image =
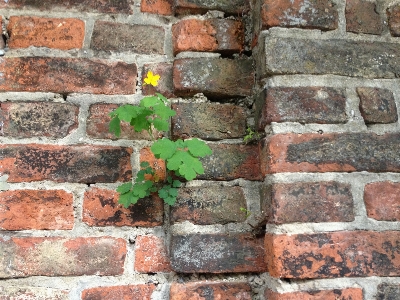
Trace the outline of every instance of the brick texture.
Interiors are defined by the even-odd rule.
[[[380,16],[376,11],[376,5],[375,3],[363,0],[347,0],[346,5],[346,25],[347,31],[356,33],[360,33],[380,35],[383,30],[383,23]]]
[[[267,234],[265,240],[266,257],[269,274],[274,277],[303,279],[310,278],[364,277],[367,276],[399,276],[400,272],[400,246],[398,242],[400,235],[399,231],[386,231],[382,232],[364,231],[345,231],[341,232],[309,234],[285,235],[277,235]]]
[[[395,5],[387,9],[388,19],[389,26],[390,32],[392,36],[399,37],[400,35],[400,5]]]
[[[85,29],[85,24],[82,20],[67,18],[60,19],[52,18],[28,17],[21,17],[11,16],[7,28],[9,35],[9,42],[8,44],[10,48],[26,48],[31,46],[53,48],[64,50],[68,50],[76,48],[82,48],[84,39]]]
[[[367,212],[368,217],[378,220],[383,221],[400,221],[400,183],[396,183],[388,181],[383,182],[379,182],[371,183],[366,185],[364,191],[364,201],[366,206]]]
[[[0,287],[0,299],[4,300],[25,299],[30,299],[51,300],[69,300],[68,290],[56,289],[45,287],[43,287],[19,286],[21,287]]]
[[[138,236],[135,241],[135,264],[134,268],[136,272],[147,273],[170,272],[171,270],[169,258],[166,247],[164,239],[153,235],[148,235],[146,236]]]
[[[173,14],[173,8],[174,0],[141,0],[141,4],[140,9],[141,7],[141,12],[143,12],[161,15],[166,15],[168,16]]]
[[[392,300],[399,299],[400,297],[400,285],[398,284],[393,284],[383,283],[378,285],[378,294],[377,292],[376,300]]]
[[[155,64],[148,64],[144,65],[142,73],[142,93],[145,95],[155,95],[155,93],[159,93],[163,94],[166,98],[173,98],[175,97],[173,89],[173,78],[172,80],[173,68],[172,63],[159,63]],[[154,74],[160,75],[160,78],[156,87],[148,84],[144,84],[144,78],[146,78],[149,71],[150,71]]]
[[[175,10],[176,14],[180,15],[193,14],[203,14],[211,10],[216,10],[221,11],[229,15],[239,15],[244,14],[250,9],[248,0],[242,0],[220,1],[198,0],[175,0]]]
[[[5,254],[0,262],[0,278],[24,277],[35,276],[70,276],[93,275],[122,275],[124,268],[124,262],[126,254],[126,244],[124,240],[107,237],[93,238],[76,238],[72,239],[64,238],[22,237],[13,237],[8,239],[0,238],[0,252]]]
[[[94,288],[86,289],[82,291],[81,299],[84,300],[107,299],[110,300],[133,299],[137,299],[148,300],[152,299],[152,295],[156,287],[154,284],[140,284],[136,285],[117,286],[103,287],[98,287]]]
[[[345,289],[341,289],[317,291],[302,292],[284,293],[280,293],[274,292],[268,289],[266,290],[265,295],[266,299],[271,300],[363,300],[363,293],[362,289],[356,288],[349,288]]]

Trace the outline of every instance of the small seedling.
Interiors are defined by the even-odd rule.
[[[250,216],[251,215],[251,211],[247,210],[246,208],[240,207],[240,210],[244,213],[245,213],[246,218]]]

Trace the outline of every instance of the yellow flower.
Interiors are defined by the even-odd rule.
[[[158,84],[158,80],[160,79],[160,75],[153,75],[153,73],[152,71],[148,71],[147,76],[144,80],[145,84],[149,84],[153,86],[157,86]]]

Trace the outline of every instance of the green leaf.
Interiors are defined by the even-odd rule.
[[[209,146],[204,142],[196,138],[192,138],[194,139],[187,140],[186,139],[185,144],[191,154],[196,157],[204,157],[212,154],[212,152]]]
[[[177,188],[181,186],[182,183],[178,180],[174,180],[172,184],[172,186]]]
[[[161,103],[162,105],[162,103],[158,97],[154,96],[147,96],[143,98],[140,103],[141,106],[149,108],[149,107],[153,107],[160,104]]]
[[[154,120],[153,118],[153,124],[156,129],[160,131],[168,131],[169,129],[169,124],[168,122],[164,120],[159,118],[155,118]]]
[[[151,166],[150,165],[149,162],[145,161],[143,161],[140,163],[140,167],[142,168],[146,168]]]
[[[163,103],[153,107],[154,111],[154,114],[165,120],[167,120],[171,117],[176,115],[176,112],[169,107],[164,105]]]
[[[200,161],[196,158],[192,156],[186,151],[176,151],[172,157],[167,160],[167,168],[171,170],[178,170],[179,174],[185,178],[186,180],[190,180],[194,179],[197,175],[195,174],[203,174],[204,170]]]
[[[136,204],[137,202],[140,198],[136,196],[131,192],[128,193],[120,195],[119,200],[118,202],[124,206],[126,208],[127,208],[132,204]]]
[[[135,118],[138,114],[140,110],[141,109],[137,106],[135,106],[128,104],[127,104],[117,108],[113,113],[117,115],[118,115],[119,119],[123,121],[130,122],[132,118]]]
[[[133,122],[129,123],[135,128],[133,129],[137,132],[140,132],[144,130],[149,131],[151,128],[151,122],[148,120],[146,115],[145,114],[141,114],[131,121]]]
[[[156,93],[157,97],[161,100],[166,104],[169,102],[167,98],[161,94],[160,93]]]
[[[170,188],[169,193],[170,196],[177,197],[178,193],[178,190],[175,188]]]
[[[176,201],[176,197],[168,196],[170,197],[163,198],[165,203],[170,204],[168,205],[172,206],[174,205]]]
[[[128,183],[124,183],[119,186],[118,187],[116,191],[121,194],[123,194],[127,193],[131,190],[132,186],[132,182],[126,182]]]
[[[152,145],[151,150],[156,157],[156,158],[160,158],[165,160],[171,157],[176,151],[176,146],[174,142],[166,138],[165,138],[158,140]]]
[[[150,190],[153,185],[153,182],[149,180],[147,180],[142,183],[135,183],[135,185],[133,187],[133,191],[134,195],[140,198],[143,198],[149,195],[150,194]]]
[[[109,130],[112,134],[113,132],[115,136],[119,137],[121,133],[120,120],[116,115],[115,117],[113,117],[109,124]]]

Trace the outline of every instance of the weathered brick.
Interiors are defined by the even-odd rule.
[[[136,285],[117,286],[99,287],[82,290],[81,300],[86,300],[105,299],[110,300],[135,299],[148,300],[152,299],[152,295],[156,287],[154,284],[140,284]]]
[[[400,73],[400,49],[397,44],[384,42],[378,42],[354,41],[339,39],[329,39],[325,40],[272,37],[267,37],[265,47],[265,68],[263,76],[274,74],[331,74],[355,77],[376,78],[397,78]]]
[[[354,220],[353,201],[350,185],[336,182],[300,182],[298,183],[276,183],[262,187],[262,196],[268,210],[269,222],[277,224],[300,222],[349,222]]]
[[[346,27],[347,31],[356,33],[373,34],[378,35],[382,34],[383,28],[383,22],[380,16],[377,12],[375,3],[363,0],[347,0],[346,3],[345,15],[346,17]]]
[[[310,278],[364,277],[369,276],[400,276],[400,247],[399,243],[400,231],[375,232],[371,231],[344,231],[342,232],[288,235],[277,235],[267,234],[265,240],[266,257],[269,274],[274,277],[303,279]]]
[[[0,287],[0,299],[5,300],[9,300],[26,299],[33,300],[37,299],[44,300],[69,300],[69,291],[67,290],[58,289],[46,287],[39,287],[27,286],[23,285],[18,287]]]
[[[116,191],[97,188],[93,188],[85,192],[83,207],[83,217],[82,221],[86,223],[90,226],[126,226],[151,227],[163,225],[163,202],[159,197],[155,196],[142,199],[135,204],[125,208],[118,203],[119,194]]]
[[[176,14],[180,15],[195,14],[203,14],[211,10],[215,10],[222,11],[229,15],[242,15],[248,12],[250,8],[248,0],[232,0],[228,1],[204,0],[175,0],[175,10]]]
[[[173,92],[173,82],[172,78],[173,68],[171,63],[158,63],[156,64],[145,64],[143,68],[142,75],[142,93],[145,95],[155,95],[155,93],[160,93],[168,98],[174,98],[175,96]],[[154,74],[160,75],[160,78],[156,87],[149,84],[144,84],[144,78],[146,78],[149,71],[150,71]]]
[[[376,300],[393,300],[400,299],[400,285],[398,284],[393,284],[383,283],[378,285],[378,290],[376,298]]]
[[[135,264],[134,268],[136,272],[147,273],[170,272],[171,270],[169,258],[166,247],[164,239],[153,235],[148,235],[146,236],[138,236],[135,241]]]
[[[203,164],[205,172],[203,175],[198,175],[197,179],[216,180],[231,180],[241,178],[249,180],[262,180],[263,176],[261,171],[259,147],[255,145],[219,144],[208,144],[212,150],[212,155],[200,159]]]
[[[358,95],[360,98],[360,112],[363,117],[366,124],[386,123],[390,123],[397,122],[398,118],[396,105],[393,94],[390,90],[378,88],[359,87],[357,90]]]
[[[200,234],[172,235],[170,245],[170,256],[172,269],[177,272],[184,273],[224,273],[265,272],[266,268],[264,261],[264,251],[261,239],[245,233],[246,234]]]
[[[171,209],[171,214],[170,218],[172,222],[191,221],[192,223],[204,225],[209,224],[224,224],[232,222],[244,222],[247,216],[239,209],[247,207],[245,197],[241,188],[236,186],[232,187],[216,186],[209,186],[205,187],[180,188],[177,201]]]
[[[140,9],[141,7],[141,12],[145,12],[155,14],[162,15],[166,15],[168,16],[173,14],[174,10],[173,8],[174,0],[141,0],[141,4]]]
[[[140,162],[148,162],[155,173],[155,178],[156,176],[157,181],[162,181],[166,179],[166,170],[165,161],[162,159],[157,159],[149,147],[145,147],[140,150]],[[145,175],[146,180],[150,180],[153,178],[152,175]]]
[[[118,104],[97,103],[99,104],[94,104],[89,107],[89,114],[87,118],[86,125],[86,129],[87,135],[93,138],[100,139],[118,139],[114,134],[109,131],[109,126],[111,119],[109,113],[118,108]],[[123,139],[138,140],[151,140],[151,138],[147,131],[135,132],[133,127],[129,123],[125,122],[121,122],[121,133],[119,138]],[[156,135],[156,132],[153,134]]]
[[[37,136],[41,136],[53,138],[62,138],[68,135],[70,132],[78,127],[78,118],[79,108],[73,104],[67,103],[45,102],[0,102],[0,118],[3,122],[3,130],[2,132],[4,136],[18,138],[28,138]]]
[[[76,48],[82,48],[85,34],[85,24],[82,20],[69,18],[49,18],[17,16],[11,16],[7,28],[9,36],[8,44],[10,48],[26,48],[31,46],[40,47],[55,48],[64,50],[68,50]]]
[[[0,91],[20,91],[70,93],[74,92],[100,94],[134,94],[137,74],[137,69],[135,64],[127,64],[123,62],[112,62],[104,60],[80,58],[42,57],[8,57],[6,58],[0,58],[0,68],[3,72],[2,79],[0,83]]]
[[[94,238],[73,238],[73,239],[54,237],[12,237],[10,238],[0,238],[0,252],[3,253],[3,258],[0,262],[0,278],[24,277],[35,276],[70,276],[93,275],[121,275],[124,270],[124,262],[126,255],[126,242],[122,239],[117,239],[109,237]]]
[[[400,5],[394,5],[387,9],[388,21],[390,32],[392,36],[399,37],[400,35]]]
[[[186,19],[180,21],[172,26],[173,47],[175,56],[179,52],[188,51],[211,52],[218,52],[227,55],[229,55],[243,51],[244,47],[244,30],[243,23],[240,21],[229,19],[208,19],[204,20],[194,19]]]
[[[207,140],[217,140],[233,138],[242,138],[246,133],[246,115],[245,110],[241,107],[229,104],[219,105],[221,104],[207,103],[181,103],[179,104],[173,104],[172,107],[177,113],[172,119],[172,137],[176,139],[179,138],[185,139],[191,137],[195,137]]]
[[[400,183],[396,183],[388,181],[383,182],[377,182],[371,183],[366,185],[364,191],[364,201],[366,206],[367,212],[368,217],[378,220],[383,221],[400,221]]]
[[[342,89],[319,87],[272,87],[264,90],[261,94],[257,102],[257,106],[256,111],[260,114],[256,117],[259,130],[264,130],[265,126],[273,122],[289,122],[312,123],[320,123],[324,124],[333,123],[347,123],[346,108],[346,97]]]
[[[106,182],[127,181],[131,179],[131,172],[130,157],[133,150],[129,148],[105,146],[91,146],[87,145],[79,146],[65,146],[49,145],[28,144],[24,145],[0,145],[0,173],[5,173],[10,175],[8,181],[15,182],[50,180],[58,182],[76,182],[85,183]]]
[[[264,148],[262,151],[262,165],[263,172],[269,173],[290,172],[349,172],[358,171],[381,172],[400,172],[400,162],[398,158],[400,143],[400,134],[395,133],[393,134],[377,135],[372,133],[345,133],[321,134],[308,133],[304,134],[279,134],[269,137],[264,140]]]
[[[243,300],[251,300],[251,288],[248,283],[234,282],[211,282],[205,281],[203,282],[191,282],[183,284],[175,283],[171,284],[170,295],[170,299],[177,300],[183,300],[208,299],[213,299],[236,300],[238,299]]]
[[[363,300],[363,293],[362,289],[358,288],[347,288],[345,289],[323,290],[301,292],[283,293],[279,293],[266,289],[265,294],[266,299],[271,300]]]
[[[192,96],[198,93],[204,93],[207,97],[216,98],[238,97],[251,95],[254,82],[254,72],[251,59],[238,59],[234,60],[230,59],[210,58],[183,58],[174,61],[173,72],[173,79],[175,94],[179,96]]]
[[[262,28],[267,29],[271,27],[294,27],[311,29],[330,30],[335,30],[338,26],[338,13],[335,4],[330,0],[315,1],[301,0],[285,0],[281,1],[269,0],[262,0],[261,13]]]
[[[102,21],[96,21],[94,26],[90,48],[95,50],[124,52],[126,51],[143,54],[164,54],[164,39],[165,33],[163,27],[144,25],[135,25]]]
[[[50,229],[54,230],[59,229],[65,230],[72,229],[74,224],[73,199],[73,195],[62,190],[12,190],[8,191],[0,192],[0,202],[1,210],[0,229],[7,230],[22,230],[33,229],[37,230]]]
[[[103,1],[101,0],[65,0],[61,1],[47,0],[9,0],[0,2],[0,8],[20,9],[25,8],[44,10],[57,11],[65,12],[66,8],[68,10],[80,12],[84,11],[88,12],[115,13],[130,14],[133,12],[131,8],[134,4],[134,0]]]

